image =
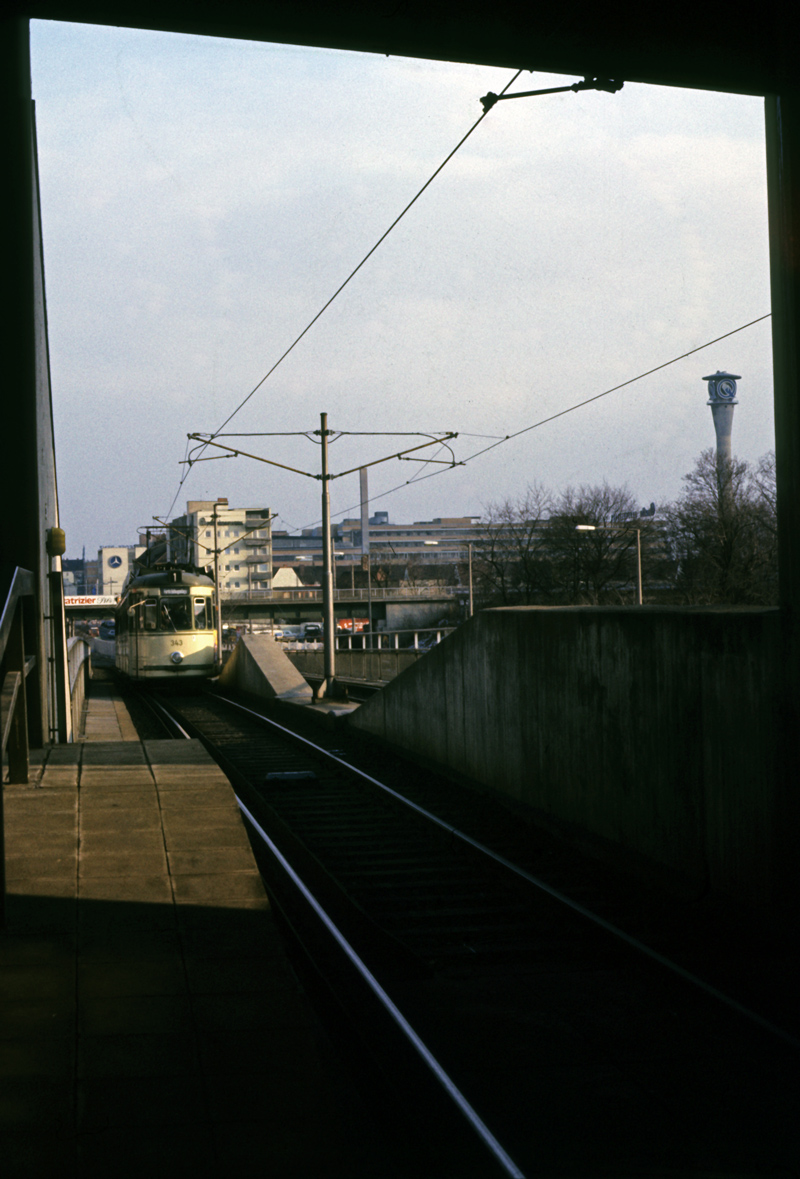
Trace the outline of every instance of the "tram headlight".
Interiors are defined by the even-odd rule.
[[[170,657],[171,661],[174,665],[179,666],[183,660],[184,656],[183,656],[182,652],[176,650],[171,653]]]

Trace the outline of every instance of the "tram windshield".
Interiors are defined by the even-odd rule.
[[[139,630],[169,632],[213,629],[213,604],[210,596],[192,597],[188,594],[157,598],[145,598],[135,602],[129,611],[129,615],[134,619],[132,627]]]
[[[190,600],[187,594],[186,596],[167,598],[162,597],[160,607],[160,629],[170,631],[183,631],[192,629],[192,619],[190,609]]]

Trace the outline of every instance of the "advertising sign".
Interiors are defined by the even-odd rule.
[[[114,607],[117,603],[117,598],[113,595],[95,595],[65,596],[64,601],[66,607]]]

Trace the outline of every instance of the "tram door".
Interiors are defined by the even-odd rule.
[[[134,605],[129,634],[130,640],[130,675],[141,675],[152,660],[147,657],[155,654],[154,646],[147,638],[154,635],[158,626],[158,600],[153,597],[141,599]]]

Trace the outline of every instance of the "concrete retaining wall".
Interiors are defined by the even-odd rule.
[[[67,645],[68,669],[70,693],[70,704],[72,719],[72,735],[80,733],[84,702],[88,689],[88,684],[92,674],[91,665],[91,647],[86,641],[80,638],[73,638],[68,640]]]
[[[378,684],[387,683],[423,657],[423,653],[411,650],[391,650],[374,651],[352,650],[337,651],[335,657],[335,677],[344,681],[362,681],[368,684]],[[288,651],[288,657],[300,673],[313,679],[322,678],[324,673],[324,651]]]
[[[458,620],[463,614],[457,602],[439,602],[430,603],[418,602],[399,603],[401,602],[386,603],[386,626],[388,630],[418,629],[433,627],[444,618],[453,617]]]
[[[218,679],[222,686],[268,698],[275,698],[298,703],[311,703],[312,690],[290,661],[285,650],[268,635],[244,635],[237,643],[224,665]]]
[[[699,895],[708,890],[753,908],[769,905],[785,884],[788,866],[781,829],[788,819],[783,801],[780,762],[787,749],[781,723],[781,622],[778,610],[714,610],[586,608],[524,608],[483,611],[358,710],[351,723],[526,803],[558,824],[673,874]]]
[[[96,663],[101,666],[114,666],[116,653],[116,644],[115,639],[102,639],[94,636],[91,640],[91,647],[92,655]]]

